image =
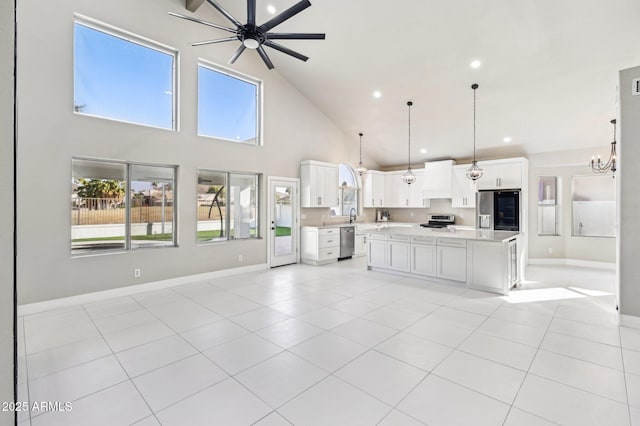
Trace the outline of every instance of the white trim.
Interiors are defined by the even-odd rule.
[[[595,268],[611,270],[615,270],[616,266],[615,262],[610,262],[590,261],[577,259],[557,258],[529,258],[529,264],[532,265],[538,264],[539,265],[562,265],[577,266]]]
[[[619,317],[619,323],[621,326],[633,328],[638,329],[640,330],[640,317],[636,316],[620,314]]]
[[[268,268],[266,264],[258,264],[248,266],[228,269],[174,278],[131,286],[95,292],[23,305],[18,306],[18,316],[30,315],[56,309],[69,307],[113,298],[127,296],[157,290],[164,289],[189,283],[251,272],[264,271]]]
[[[272,268],[272,257],[274,240],[274,236],[270,231],[274,208],[273,201],[274,200],[270,193],[272,181],[280,181],[294,183],[295,185],[295,193],[293,196],[294,204],[294,211],[296,215],[295,223],[292,223],[292,234],[294,238],[296,253],[296,263],[300,263],[301,242],[300,235],[301,234],[300,217],[301,213],[300,208],[300,179],[298,178],[271,176],[267,176],[267,181],[266,190],[268,202],[267,203],[267,232],[270,233],[266,236],[267,242],[267,262],[268,268]]]

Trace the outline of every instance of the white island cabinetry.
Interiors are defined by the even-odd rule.
[[[429,229],[392,227],[384,229],[371,230],[367,237],[368,253],[368,269],[410,276],[434,279],[441,282],[464,283],[467,287],[506,295],[518,281],[519,262],[520,254],[518,244],[522,234],[506,231],[478,231],[474,230],[446,231],[436,231]],[[447,231],[447,237],[440,236]]]
[[[437,254],[436,237],[427,237],[415,236],[411,238],[411,265],[410,269],[411,273],[426,276],[437,276],[436,264]]]

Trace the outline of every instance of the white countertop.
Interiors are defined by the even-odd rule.
[[[343,223],[338,223],[319,225],[304,225],[303,228],[314,228],[321,229],[334,228],[355,226],[359,230],[366,230],[378,228],[395,227],[419,227],[419,223],[389,222],[385,221],[375,222],[356,222],[350,223],[347,222]]]
[[[520,234],[519,232],[511,231],[471,230],[456,230],[444,228],[399,227],[395,226],[383,228],[372,228],[367,231],[368,234],[391,236],[395,235],[400,236],[419,236],[423,237],[428,236],[440,238],[450,238],[472,240],[477,240],[499,242],[505,242]]]

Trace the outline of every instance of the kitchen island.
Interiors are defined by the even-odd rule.
[[[457,284],[480,290],[505,294],[522,279],[522,248],[520,243],[522,235],[518,232],[504,231],[438,229],[414,227],[391,227],[369,230],[367,236],[367,269]]]

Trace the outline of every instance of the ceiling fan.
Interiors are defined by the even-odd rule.
[[[228,63],[233,64],[246,49],[256,50],[264,62],[268,69],[274,69],[273,64],[265,51],[264,46],[270,47],[274,49],[303,61],[308,61],[308,57],[272,41],[275,40],[310,40],[325,39],[325,33],[272,33],[268,31],[311,6],[310,0],[302,0],[273,18],[261,25],[256,25],[256,0],[247,0],[247,24],[242,24],[214,0],[206,0],[211,5],[237,28],[234,29],[173,12],[168,13],[173,16],[232,33],[231,37],[216,39],[192,43],[192,47],[238,40],[242,43],[235,52]]]

